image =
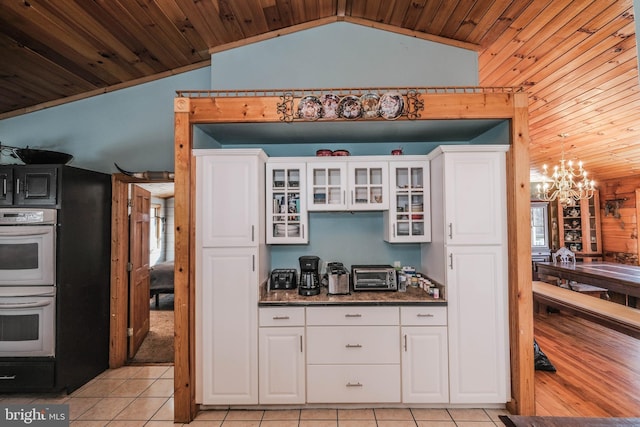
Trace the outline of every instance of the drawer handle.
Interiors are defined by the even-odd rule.
[[[345,314],[345,317],[348,318],[359,318],[363,316],[360,314]]]
[[[426,317],[430,318],[435,316],[434,315],[430,313],[426,314],[419,313],[418,312],[417,317]]]
[[[354,384],[355,383],[348,382],[346,385],[346,387],[363,387],[363,385],[362,384],[358,382]]]
[[[16,375],[10,375],[12,376],[6,375],[2,375],[4,376],[0,376],[0,380],[14,380],[16,379]]]
[[[288,320],[291,318],[288,316],[273,316],[272,320]]]
[[[345,347],[348,348],[362,348],[362,345],[358,344],[346,344]]]

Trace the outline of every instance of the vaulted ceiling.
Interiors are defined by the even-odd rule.
[[[1,0],[0,5],[0,119],[17,115],[207,65],[212,52],[334,21],[345,21],[476,50],[479,56],[480,86],[521,86],[529,93],[532,172],[538,171],[543,163],[556,164],[560,158],[561,134],[567,134],[564,144],[567,159],[579,157],[596,181],[640,174],[640,100],[634,18],[632,0],[202,0]]]

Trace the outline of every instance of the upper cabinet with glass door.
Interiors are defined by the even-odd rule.
[[[338,161],[334,159],[319,158],[307,162],[308,186],[308,211],[342,211],[347,210],[356,211],[387,210],[389,205],[388,188],[388,162],[382,161],[372,161],[364,159],[345,161]]]
[[[389,210],[384,212],[384,240],[392,243],[417,242],[429,242],[431,238],[429,164],[426,158],[411,160],[394,161],[389,163],[390,186],[390,205]]]
[[[266,240],[267,244],[295,244],[308,243],[308,217],[306,207],[306,166],[304,162],[297,163],[282,163],[269,160],[266,166],[266,210],[267,214],[266,223]]]

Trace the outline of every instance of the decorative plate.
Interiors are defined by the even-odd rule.
[[[335,119],[339,117],[338,111],[340,99],[339,95],[334,94],[330,93],[321,96],[320,99],[323,109],[323,117],[327,119]]]
[[[349,95],[342,98],[339,104],[339,109],[338,109],[340,117],[347,119],[355,119],[361,116],[362,111],[362,107],[360,101],[358,97],[351,95]]]
[[[309,120],[316,120],[322,116],[322,105],[317,97],[313,96],[306,96],[301,98],[298,104],[298,118]]]
[[[362,95],[360,99],[363,111],[362,116],[365,118],[375,118],[380,116],[378,109],[380,97],[374,93],[368,93],[363,95]]]
[[[398,118],[402,114],[404,107],[404,102],[403,98],[401,94],[397,92],[387,92],[380,98],[379,107],[379,112],[380,116],[388,120],[393,120]]]

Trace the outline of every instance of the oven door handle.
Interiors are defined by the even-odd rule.
[[[27,232],[22,226],[20,230],[15,230],[14,228],[10,229],[4,229],[0,228],[0,236],[34,236],[50,234],[52,229],[37,231]]]
[[[22,303],[0,303],[0,310],[5,309],[19,309],[28,308],[43,307],[49,305],[53,303],[52,299],[51,301],[30,302]]]

